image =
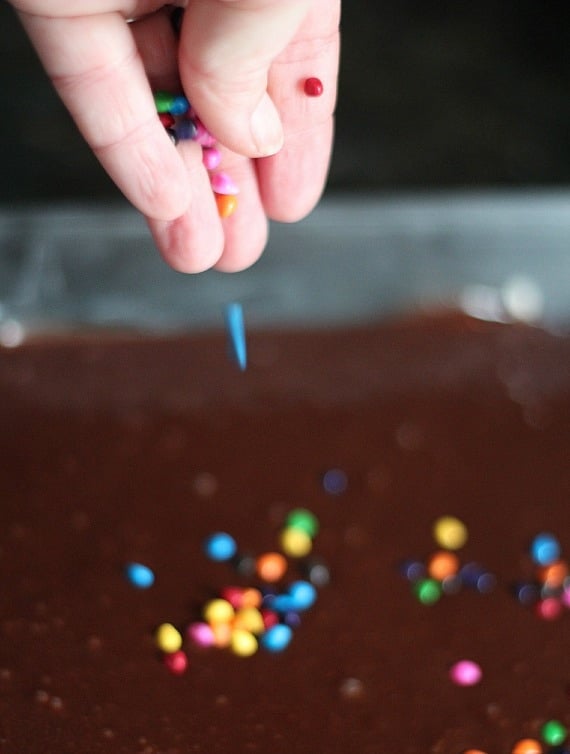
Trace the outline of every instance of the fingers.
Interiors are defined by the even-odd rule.
[[[207,127],[217,139],[233,151],[251,157],[258,157],[275,153],[283,144],[283,132],[278,111],[267,93],[267,76],[272,61],[284,49],[299,27],[311,4],[310,0],[194,0],[187,7],[182,26],[179,59],[181,79],[186,93]]]
[[[191,192],[188,173],[182,160],[158,121],[152,95],[140,57],[128,26],[120,14],[108,13],[99,16],[60,18],[22,15],[23,23],[54,85],[88,143],[108,173],[129,200],[148,217],[170,222],[188,211]]]
[[[140,17],[155,11],[163,5],[163,0],[81,0],[80,4],[75,0],[10,0],[11,4],[20,12],[32,15],[48,15],[52,17],[66,17],[96,15],[118,11],[126,18]],[[171,0],[171,5],[185,5],[187,0]]]
[[[166,262],[178,271],[196,273],[214,267],[223,272],[235,272],[247,268],[257,260],[265,248],[268,232],[266,216],[259,193],[256,173],[252,161],[239,155],[225,155],[225,166],[240,188],[237,211],[229,217],[221,221],[217,213],[217,208],[207,174],[198,164],[195,154],[189,154],[194,150],[199,151],[199,146],[190,142],[179,145],[183,152],[187,168],[192,175],[191,184],[195,193],[192,199],[192,210],[172,222],[148,220],[148,224],[156,244]],[[190,241],[193,253],[188,253]]]
[[[267,222],[258,191],[256,175],[250,160],[223,150],[222,165],[239,187],[238,212],[220,222],[207,174],[202,165],[201,149],[196,142],[180,142],[178,149],[189,173],[193,195],[190,202],[192,210],[173,222],[149,220],[149,227],[164,259],[175,269],[185,272],[200,272],[214,265],[222,271],[236,271],[251,265],[262,252],[267,240]],[[148,76],[154,89],[164,88],[175,92],[178,85],[177,67],[174,40],[169,13],[158,13],[138,21],[131,28]],[[194,250],[192,254],[187,253],[191,246]]]
[[[208,176],[201,163],[201,149],[197,143],[185,142],[178,145],[189,180],[189,208],[173,220],[162,220],[147,216],[147,222],[156,245],[165,261],[172,267],[180,272],[197,273],[210,268],[219,260],[224,248],[224,234]]]
[[[269,79],[269,93],[281,113],[286,137],[284,147],[276,155],[259,160],[257,164],[261,196],[268,215],[275,220],[290,222],[298,220],[310,212],[320,197],[326,181],[332,148],[334,126],[333,115],[335,109],[340,45],[339,33],[340,3],[335,0],[315,0],[309,13],[289,46],[272,64]],[[322,96],[311,97],[304,94],[304,81],[314,76],[323,82]]]

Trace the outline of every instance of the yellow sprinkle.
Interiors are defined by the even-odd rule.
[[[219,598],[218,598],[207,601],[203,608],[203,616],[206,621],[212,625],[219,623],[228,623],[232,621],[234,616],[234,608],[229,601]]]
[[[285,554],[291,557],[297,558],[306,556],[312,550],[312,540],[308,533],[300,528],[292,527],[286,527],[281,533],[280,542],[281,548]]]
[[[230,646],[232,651],[239,656],[246,657],[253,655],[258,650],[258,643],[256,637],[249,631],[242,629],[235,629],[232,633]]]
[[[170,623],[163,623],[157,628],[155,636],[156,644],[160,650],[166,653],[173,653],[179,650],[182,645],[182,637],[179,631]]]
[[[261,634],[265,629],[263,618],[259,610],[254,607],[245,607],[240,609],[236,612],[233,624],[234,630],[243,629],[254,634]]]
[[[463,522],[454,516],[447,515],[439,518],[435,521],[433,528],[433,535],[436,542],[442,547],[451,550],[457,550],[464,546],[468,538],[468,533],[467,528]]]

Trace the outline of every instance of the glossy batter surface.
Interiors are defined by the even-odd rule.
[[[248,370],[242,374],[226,357],[223,335],[156,340],[118,339],[32,342],[0,353],[0,572],[0,749],[7,754],[105,753],[110,754],[262,753],[459,754],[470,747],[495,754],[508,753],[517,739],[536,735],[542,722],[554,717],[570,725],[569,610],[553,621],[541,620],[512,595],[511,584],[533,576],[527,552],[530,539],[541,530],[555,533],[570,558],[570,340],[533,329],[441,316],[347,331],[250,334]],[[191,665],[184,676],[173,676],[162,663],[153,643],[152,630],[165,620],[183,628],[208,596],[229,583],[251,583],[226,564],[209,562],[202,553],[203,539],[214,530],[231,532],[244,552],[275,550],[280,525],[289,509],[309,507],[321,521],[313,552],[328,563],[332,575],[283,654],[239,658],[226,651],[188,649]],[[462,562],[479,561],[497,576],[497,586],[489,595],[466,589],[431,606],[420,605],[397,567],[403,558],[424,558],[436,549],[430,528],[441,514],[458,515],[468,527],[469,541],[458,553]],[[449,680],[449,667],[463,658],[479,663],[483,674],[480,684],[462,689]],[[121,571],[128,560],[149,564],[157,575],[155,585],[145,592],[132,588]],[[349,479],[345,493],[335,496],[322,489],[323,472],[341,468]]]

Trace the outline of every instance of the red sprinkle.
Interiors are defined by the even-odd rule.
[[[175,119],[170,113],[166,112],[164,113],[159,113],[158,116],[161,123],[165,128],[172,128],[175,124]]]
[[[184,651],[180,650],[164,655],[164,663],[170,672],[176,675],[181,675],[186,672],[188,665],[188,658]]]
[[[304,91],[307,96],[313,97],[317,97],[323,94],[323,85],[322,81],[318,78],[314,77],[310,77],[305,80],[304,85]]]
[[[562,605],[560,601],[552,596],[539,601],[535,606],[536,613],[542,620],[554,620],[558,618],[562,611]]]
[[[236,609],[242,606],[243,598],[244,588],[240,586],[227,586],[222,589],[220,593],[220,597],[228,602]]]
[[[265,631],[279,623],[279,618],[278,614],[274,611],[266,608],[261,609],[261,615],[263,620]]]

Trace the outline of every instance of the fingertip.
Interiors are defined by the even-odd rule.
[[[268,238],[268,222],[264,220],[259,222],[254,222],[250,225],[248,234],[244,237],[237,229],[227,230],[227,237],[226,246],[222,255],[215,265],[215,269],[221,272],[230,273],[242,272],[257,262],[261,256],[266,246]]]
[[[209,222],[203,223],[189,210],[173,221],[164,221],[151,218],[147,218],[148,225],[158,250],[166,263],[176,271],[184,273],[200,273],[212,268],[218,261],[222,255],[224,244],[224,238],[221,224],[217,216],[213,216]]]
[[[325,187],[330,164],[330,157],[333,129],[333,120],[331,119],[314,127],[291,136],[284,147],[278,154],[258,161],[257,168],[261,198],[267,215],[273,220],[286,223],[296,222],[307,216],[319,202]]]
[[[283,128],[281,120],[277,110],[269,95],[265,93],[262,98],[253,111],[249,124],[253,150],[254,153],[246,156],[257,158],[269,156],[276,154],[283,147],[284,135]]]

